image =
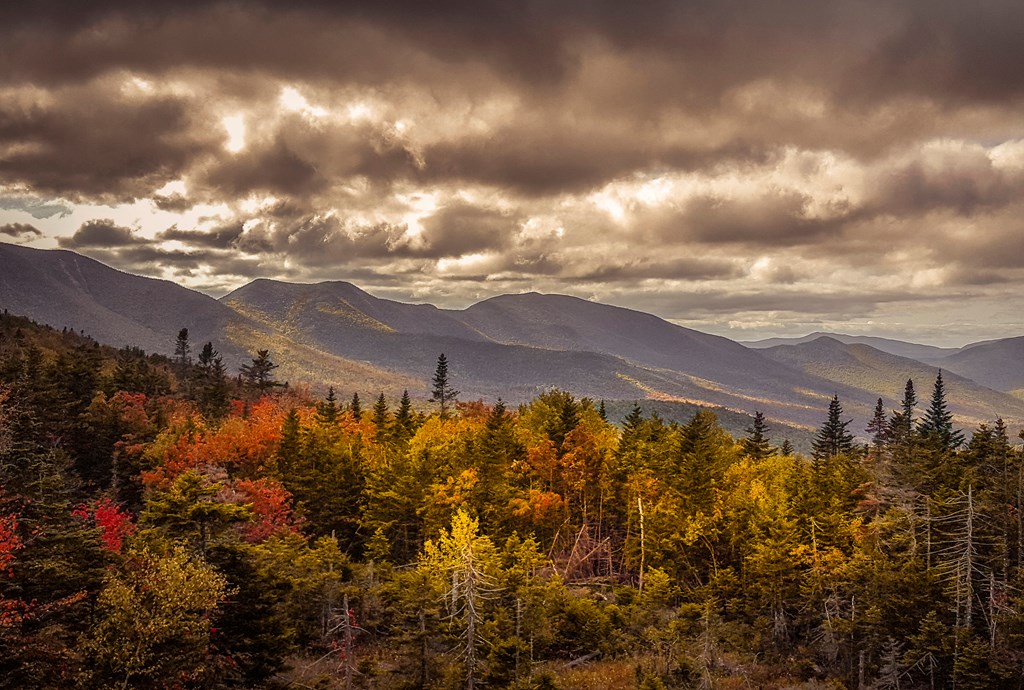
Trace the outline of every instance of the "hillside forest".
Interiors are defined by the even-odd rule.
[[[238,371],[227,371],[213,343],[192,343],[183,328],[171,357],[109,347],[5,313],[0,319],[0,688],[564,688],[859,688],[1020,688],[1024,682],[1024,457],[1001,419],[961,432],[947,409],[943,380],[907,382],[902,407],[886,410],[880,398],[872,419],[847,420],[838,397],[823,401],[812,454],[798,454],[758,412],[739,439],[722,430],[712,410],[702,409],[686,422],[669,421],[636,405],[623,419],[609,419],[603,403],[553,389],[514,409],[498,401],[461,401],[455,364],[439,353],[432,391],[413,391],[396,400],[336,383],[321,394],[276,380],[274,354],[263,349]]]

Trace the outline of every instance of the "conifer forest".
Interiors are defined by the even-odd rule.
[[[998,418],[972,429],[959,430],[947,408],[943,379],[908,381],[900,408],[878,404],[872,419],[848,419],[839,396],[825,402],[811,453],[800,453],[758,412],[744,435],[734,439],[705,408],[685,422],[668,421],[637,406],[623,418],[611,418],[603,403],[552,389],[523,404],[460,399],[457,363],[439,355],[431,391],[408,391],[400,400],[326,381],[320,391],[278,381],[273,351],[259,350],[240,371],[229,371],[213,343],[193,343],[183,328],[170,357],[108,346],[6,314],[0,321],[0,687],[13,688],[591,689],[736,688],[1020,688],[1024,683],[1024,462],[1015,433]]]

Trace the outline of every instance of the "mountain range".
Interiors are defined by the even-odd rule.
[[[196,348],[211,340],[233,369],[259,349],[270,349],[280,378],[363,393],[395,395],[407,388],[414,397],[426,398],[438,353],[445,352],[463,399],[504,397],[509,403],[526,400],[545,390],[561,387],[583,397],[622,401],[645,400],[714,406],[749,415],[759,409],[775,422],[810,429],[821,423],[831,395],[838,394],[854,431],[861,432],[879,396],[888,408],[896,408],[906,380],[913,377],[921,399],[926,399],[937,371],[943,370],[951,409],[965,429],[1001,416],[1012,426],[1024,424],[1024,400],[1012,394],[1024,387],[1024,337],[986,342],[956,350],[886,339],[818,333],[799,339],[777,339],[744,344],[677,325],[650,314],[567,296],[530,293],[498,296],[459,310],[381,299],[345,281],[300,284],[258,279],[218,299],[167,281],[127,274],[70,251],[36,249],[0,243],[0,307],[43,323],[80,330],[109,345],[137,345],[151,351],[170,353],[179,330],[186,327]]]

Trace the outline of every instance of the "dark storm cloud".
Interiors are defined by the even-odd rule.
[[[209,148],[201,133],[193,128],[187,103],[174,97],[127,98],[111,87],[103,85],[90,85],[51,92],[46,99],[35,99],[30,95],[0,100],[0,145],[9,149],[0,156],[0,183],[28,185],[38,194],[50,194],[71,199],[82,198],[128,200],[149,194],[153,189],[178,176],[196,156]]]
[[[742,293],[731,290],[691,292],[668,294],[645,293],[627,298],[611,298],[614,303],[629,307],[644,309],[671,319],[689,319],[712,315],[728,315],[743,312],[786,312],[830,315],[835,318],[848,318],[861,317],[871,314],[879,304],[902,302],[920,302],[928,297],[909,295],[900,291],[848,291],[840,293],[825,293],[794,289],[783,292],[773,291],[746,292]]]
[[[173,194],[166,196],[157,195],[152,197],[153,204],[160,210],[171,212],[182,212],[191,209],[195,204],[186,197],[180,194]]]
[[[221,195],[244,196],[252,192],[263,192],[304,198],[322,192],[332,183],[358,176],[383,184],[394,178],[408,178],[414,173],[415,162],[411,154],[382,127],[369,124],[336,124],[306,121],[299,117],[287,117],[270,136],[261,139],[257,122],[254,126],[253,142],[240,152],[212,160],[198,176],[197,185],[206,189],[211,196]]]
[[[226,159],[207,173],[202,182],[206,185],[234,197],[242,197],[254,191],[301,196],[322,190],[327,182],[313,163],[294,151],[284,141],[278,141],[265,148],[256,148]]]
[[[878,214],[908,215],[942,209],[948,209],[965,216],[1004,206],[1021,198],[1024,193],[1024,170],[1005,171],[995,168],[989,158],[980,151],[968,156],[957,156],[945,165],[931,166],[919,161],[891,170],[881,176],[869,204]]]
[[[131,228],[117,225],[111,220],[104,219],[84,222],[72,236],[59,238],[58,242],[61,247],[68,249],[93,248],[118,248],[145,244],[149,241],[136,236]]]
[[[37,237],[42,237],[42,232],[32,225],[19,223],[0,224],[0,235],[6,235],[18,239]]]
[[[868,59],[849,75],[846,91],[875,93],[881,97],[914,93],[936,96],[949,103],[982,101],[996,103],[1024,96],[1024,81],[1020,80],[1019,66],[1024,63],[1024,43],[1020,39],[1020,27],[1024,25],[1024,4],[1002,0],[983,0],[966,4],[957,0],[938,0],[934,2],[906,3],[906,14],[896,26],[896,30],[878,44]]]
[[[180,229],[175,225],[157,235],[157,240],[176,240],[189,245],[219,249],[227,249],[234,246],[244,231],[242,223],[235,223],[206,231],[198,230],[186,230]]]
[[[516,215],[479,207],[465,203],[455,203],[441,209],[423,221],[425,248],[417,252],[418,255],[434,258],[455,257],[485,251],[499,250],[508,247],[517,231],[520,219]]]
[[[599,266],[577,277],[581,280],[596,282],[629,282],[646,279],[703,280],[740,277],[744,272],[735,262],[717,259],[682,258],[674,261],[636,260]]]
[[[343,264],[361,260],[412,256],[409,246],[402,241],[406,228],[387,223],[365,224],[347,221],[334,215],[309,214],[305,216],[276,221],[272,224],[262,224],[241,235],[235,243],[238,248],[251,254],[276,254],[300,260],[308,267]]]
[[[695,242],[704,244],[737,243],[749,246],[796,246],[812,243],[837,232],[854,216],[847,208],[836,208],[837,216],[821,218],[814,215],[808,210],[813,198],[807,194],[793,190],[770,190],[751,199],[738,199],[709,195],[697,196],[687,202],[681,211],[655,211],[642,217],[659,240],[682,243]]]

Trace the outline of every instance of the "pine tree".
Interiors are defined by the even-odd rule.
[[[741,442],[744,452],[750,457],[755,460],[762,460],[775,454],[775,450],[770,444],[770,438],[767,432],[769,430],[765,422],[763,413],[756,410],[752,425],[746,429],[747,435]]]
[[[900,411],[893,413],[889,423],[888,437],[893,449],[893,456],[899,465],[907,465],[910,461],[914,443],[914,412],[917,401],[916,394],[912,379],[907,379]]]
[[[354,420],[360,423],[362,413],[360,400],[358,392],[354,392],[349,408]]]
[[[817,460],[827,459],[843,454],[849,454],[853,448],[853,436],[846,430],[852,420],[841,421],[842,408],[837,395],[834,395],[829,406],[828,418],[819,431],[812,445],[812,455]]]
[[[964,443],[963,431],[954,430],[952,422],[952,413],[948,410],[943,379],[940,371],[936,378],[930,405],[918,426],[918,433],[923,437],[924,441],[940,452],[951,452]]]
[[[416,418],[411,404],[411,400],[407,390],[404,390],[399,406],[395,414],[394,421],[393,435],[396,441],[400,443],[407,441],[413,436],[416,430]]]
[[[432,398],[429,401],[439,403],[439,412],[441,419],[447,419],[451,408],[460,393],[460,391],[454,389],[450,384],[448,372],[448,363],[445,354],[441,353],[437,361],[437,365],[433,380]]]
[[[322,402],[317,405],[317,416],[321,423],[327,425],[333,425],[337,420],[338,409],[336,396],[334,387],[330,386],[326,397]]]
[[[246,386],[262,395],[276,387],[284,385],[272,378],[272,371],[279,367],[270,359],[268,350],[257,350],[257,357],[253,358],[251,365],[242,365],[240,369],[243,380]]]
[[[866,428],[866,432],[870,435],[872,455],[876,458],[880,457],[887,441],[890,437],[889,432],[890,430],[886,415],[882,398],[878,398],[874,411],[873,416]]]
[[[779,453],[784,456],[791,456],[794,452],[794,448],[792,444],[789,439],[784,439],[783,442],[779,448]]]
[[[178,333],[175,344],[174,357],[174,365],[176,374],[183,391],[187,396],[191,395],[189,375],[192,362],[191,355],[191,348],[189,340],[189,333],[187,328],[182,328]]]
[[[372,420],[376,428],[375,438],[381,443],[385,441],[388,435],[389,419],[389,409],[383,392],[381,392],[373,408],[373,415]]]
[[[218,418],[227,414],[230,406],[230,390],[225,367],[222,358],[214,348],[211,342],[207,342],[203,347],[199,357],[199,376],[197,396],[200,408],[207,417]]]

